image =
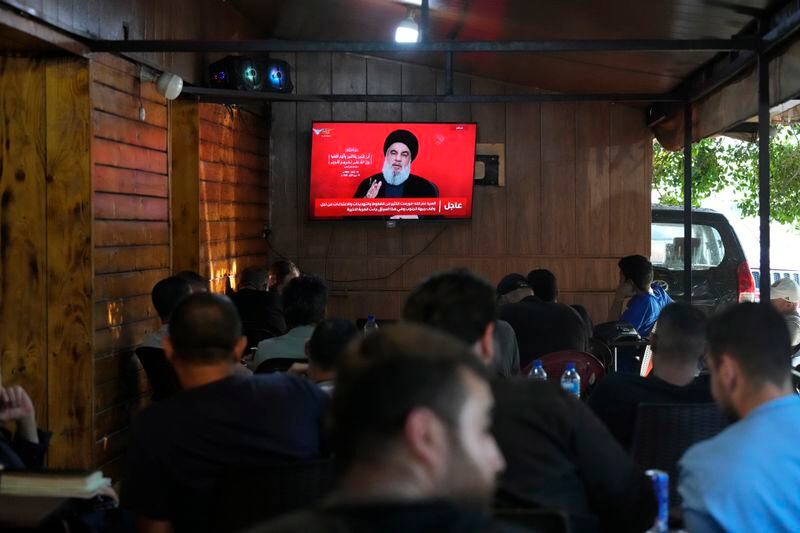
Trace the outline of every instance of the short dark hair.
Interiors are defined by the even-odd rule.
[[[266,288],[268,276],[267,268],[255,266],[251,266],[244,269],[240,274],[240,279],[239,284],[240,288],[246,288],[250,287],[260,290]]]
[[[293,279],[288,283],[282,294],[285,320],[289,328],[307,325],[316,324],[325,318],[325,312],[327,304],[328,290],[324,282],[316,276],[304,275]]]
[[[180,302],[169,321],[169,335],[176,357],[186,361],[198,364],[210,364],[232,359],[233,352],[242,335],[242,325],[236,308],[228,297],[210,292],[200,292],[192,294]]]
[[[358,336],[358,330],[352,321],[339,318],[330,318],[322,321],[318,324],[308,342],[308,351],[309,361],[321,369],[326,371],[331,370],[337,366],[337,361],[350,342]]]
[[[389,444],[401,434],[407,417],[413,410],[422,407],[430,409],[449,427],[455,429],[468,394],[461,373],[468,370],[484,381],[488,380],[486,368],[465,344],[452,337],[420,325],[399,324],[386,327],[366,337],[352,348],[339,369],[332,409],[334,428],[334,444],[337,456],[347,464],[355,461],[370,462],[380,460],[389,448]]]
[[[157,313],[162,321],[167,321],[178,303],[192,292],[190,284],[186,281],[176,276],[172,276],[161,280],[154,285],[151,294],[152,303]]]
[[[656,332],[657,341],[656,358],[660,360],[669,360],[696,364],[705,353],[707,344],[706,339],[707,317],[700,309],[687,303],[679,302],[670,304],[662,309],[658,318]]]
[[[456,269],[434,275],[413,289],[406,301],[403,313],[404,320],[428,325],[446,332],[471,345],[480,339],[489,324],[496,320],[497,306],[495,299],[495,290],[488,282],[465,269]]]
[[[532,287],[535,296],[546,302],[554,302],[558,294],[557,281],[555,275],[550,271],[546,269],[536,269],[529,272],[527,278]]]
[[[174,275],[188,282],[193,290],[197,290],[198,289],[206,291],[209,290],[209,282],[208,278],[202,276],[198,273],[193,271],[187,270],[183,270]]]
[[[707,337],[709,345],[709,355],[714,364],[718,364],[721,354],[726,353],[733,357],[742,367],[748,378],[759,384],[767,382],[780,386],[785,385],[790,378],[791,373],[790,338],[788,327],[784,318],[779,312],[767,303],[743,303],[734,305],[710,319],[707,330]]]
[[[624,278],[631,281],[637,288],[643,291],[648,290],[653,281],[653,267],[651,262],[645,257],[641,255],[630,255],[620,259],[618,265],[623,274]]]
[[[274,277],[279,280],[281,280],[288,275],[294,272],[299,272],[298,268],[292,261],[286,260],[277,260],[270,265],[268,274]]]

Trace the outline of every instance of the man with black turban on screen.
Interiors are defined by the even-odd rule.
[[[385,140],[383,149],[385,157],[382,172],[368,177],[361,182],[353,198],[435,198],[439,196],[438,187],[429,181],[419,176],[411,174],[411,163],[417,157],[419,149],[419,142],[415,135],[407,130],[399,129],[391,132]]]

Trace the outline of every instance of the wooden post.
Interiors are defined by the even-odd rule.
[[[171,217],[172,263],[173,273],[185,270],[200,271],[200,242],[199,227],[200,219],[199,208],[200,204],[199,119],[198,103],[194,101],[177,100],[169,103],[169,144]]]
[[[93,402],[94,396],[92,222],[91,143],[91,113],[88,62],[81,59],[49,59],[46,68],[46,124],[47,156],[46,160],[47,264],[47,339],[48,429],[54,434],[48,455],[48,466],[58,468],[89,468],[93,466]]]

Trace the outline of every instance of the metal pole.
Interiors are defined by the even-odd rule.
[[[684,271],[683,280],[685,301],[690,304],[692,303],[692,254],[693,250],[692,241],[692,132],[692,112],[690,103],[686,102],[684,109],[684,173],[683,182],[684,204],[684,244],[683,248],[684,256]]]
[[[759,189],[760,243],[760,301],[768,304],[770,300],[770,287],[771,283],[770,264],[770,158],[769,135],[770,123],[769,104],[769,59],[762,54],[758,58],[758,103]]]
[[[430,38],[429,33],[429,0],[422,0],[421,2],[420,11],[421,15],[420,20],[420,29],[419,42],[428,42]]]

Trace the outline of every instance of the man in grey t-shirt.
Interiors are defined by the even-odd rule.
[[[782,278],[774,283],[771,287],[771,303],[784,317],[789,328],[791,343],[793,354],[800,343],[800,315],[798,312],[798,305],[800,302],[800,288],[791,278]]]

